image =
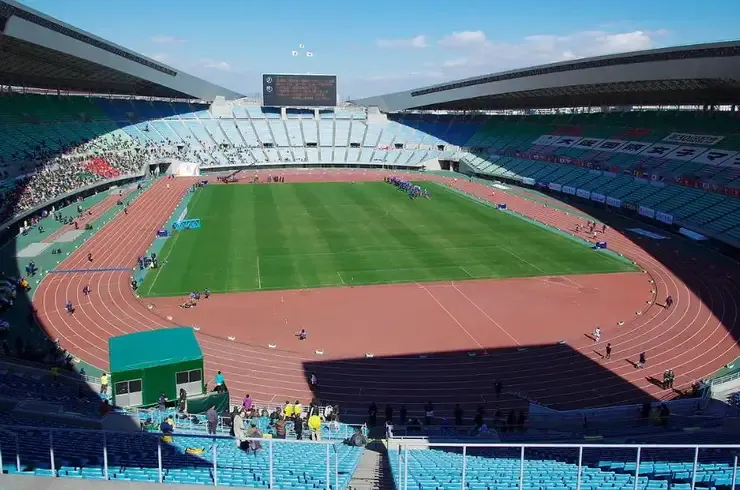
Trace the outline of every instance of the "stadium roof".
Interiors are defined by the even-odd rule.
[[[740,42],[723,42],[643,51],[563,62],[475,77],[412,90],[355,100],[356,105],[377,106],[381,111],[391,112],[414,109],[433,110],[493,110],[572,107],[649,105],[740,104]]]
[[[109,350],[110,372],[117,373],[148,368],[194,360],[203,359],[203,354],[195,336],[194,330],[190,327],[177,327],[143,331],[108,338]]]
[[[86,32],[11,0],[0,0],[0,85],[6,85],[56,90],[90,92],[95,93],[212,100],[218,95],[232,100],[242,95],[175,69]]]

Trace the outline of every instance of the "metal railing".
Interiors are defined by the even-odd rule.
[[[219,486],[218,479],[219,468],[225,469],[226,460],[219,466],[217,440],[227,440],[234,444],[236,439],[230,436],[216,435],[184,434],[175,433],[167,434],[160,432],[138,432],[110,431],[86,429],[46,428],[16,425],[0,427],[0,433],[9,434],[14,440],[15,448],[16,470],[19,474],[22,470],[21,451],[18,430],[29,430],[42,433],[48,432],[49,456],[49,467],[52,477],[59,477],[55,454],[55,442],[63,438],[62,434],[92,434],[100,436],[102,440],[102,474],[105,480],[111,479],[111,470],[109,462],[109,437],[118,436],[136,436],[152,440],[156,438],[157,444],[157,479],[158,483],[164,483],[165,473],[169,468],[165,467],[163,456],[163,447],[171,443],[163,441],[163,437],[168,436],[174,440],[181,437],[202,439],[213,442],[210,449],[212,460],[212,477],[214,486]],[[309,444],[325,447],[325,475],[326,481],[325,490],[332,490],[339,489],[339,453],[337,449],[339,441],[274,439],[270,438],[246,438],[241,442],[252,442],[259,441],[262,446],[267,446],[268,460],[269,488],[274,488],[276,463],[274,457],[276,444]],[[2,458],[4,447],[0,440],[0,467],[2,467]],[[201,458],[202,462],[208,461],[202,456],[192,455],[193,458]],[[141,466],[146,467],[148,462],[142,461]],[[39,442],[41,438],[35,438],[33,442]],[[188,452],[184,452],[182,456],[188,456]]]
[[[693,462],[691,474],[691,490],[695,490],[697,481],[697,473],[699,462],[699,451],[705,449],[722,449],[734,451],[740,451],[740,445],[696,445],[662,444],[647,445],[631,444],[528,444],[482,443],[461,444],[457,443],[431,443],[416,441],[399,440],[396,457],[398,474],[394,474],[397,490],[409,490],[409,452],[430,449],[458,450],[462,452],[460,490],[467,490],[466,483],[468,464],[468,449],[519,449],[518,482],[518,490],[524,490],[525,468],[525,453],[527,449],[578,449],[577,463],[576,490],[580,490],[585,466],[584,461],[584,449],[635,449],[635,469],[626,473],[632,475],[633,490],[639,490],[641,457],[643,450],[662,449],[690,449],[694,451]],[[736,452],[732,457],[732,482],[730,488],[734,488],[737,480],[738,456]],[[537,461],[543,459],[536,456]]]
[[[171,416],[176,421],[178,432],[188,434],[194,433],[196,434],[205,432],[207,428],[205,421],[205,414],[193,414],[186,412],[179,412],[173,408],[162,411],[157,408],[143,410],[127,409],[121,411],[136,419],[139,424],[143,425],[150,421],[150,426],[158,425],[166,418]],[[322,418],[322,429],[328,429],[321,432],[323,438],[330,440],[344,440],[353,435],[357,428],[367,437],[368,433],[367,425],[350,424],[326,421]],[[217,434],[228,435],[231,429],[231,417],[219,416],[216,430]],[[252,418],[245,418],[245,424],[249,424],[254,418],[264,422],[260,430],[266,430],[272,426],[272,421],[267,417],[260,416]],[[289,437],[295,435],[294,422],[290,420],[285,420],[286,433]]]

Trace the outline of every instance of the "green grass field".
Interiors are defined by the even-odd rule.
[[[634,271],[635,267],[628,261],[607,252],[598,252],[568,237],[478,202],[438,184],[425,183],[433,198],[410,200],[405,193],[384,182],[347,184],[338,183],[206,186],[195,193],[188,207],[188,218],[201,218],[202,228],[176,233],[168,239],[160,255],[162,267],[148,274],[139,291],[145,296],[172,296],[208,288],[213,292],[227,292],[370,284]]]

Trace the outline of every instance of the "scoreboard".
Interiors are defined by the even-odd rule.
[[[282,74],[264,74],[262,78],[263,86],[263,105],[269,107],[281,107],[285,106],[298,107],[336,107],[337,97],[336,75],[304,75]]]

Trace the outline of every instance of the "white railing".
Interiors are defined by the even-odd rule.
[[[177,424],[178,432],[182,434],[202,433],[207,430],[204,413],[196,414],[185,412],[180,412],[173,408],[162,411],[158,408],[140,409],[125,408],[120,411],[134,418],[141,425],[146,423],[147,419],[151,419],[151,425],[158,426],[165,418],[170,416],[174,418]],[[351,437],[358,428],[364,436],[368,436],[368,430],[366,424],[350,424],[331,421],[326,421],[322,415],[322,437],[327,440],[342,441]],[[231,429],[231,417],[219,415],[216,429],[216,433],[222,435],[229,434]],[[261,430],[268,430],[273,426],[269,416],[259,416],[252,418],[246,418],[244,423],[249,423],[254,419],[268,419]],[[286,434],[290,437],[295,436],[294,423],[291,419],[285,419]],[[303,417],[305,421],[307,414],[304,407]],[[193,417],[198,419],[199,423],[193,422]]]
[[[21,472],[22,465],[19,436],[15,431],[22,430],[30,430],[42,433],[48,432],[49,456],[50,469],[52,477],[59,477],[56,466],[55,449],[55,433],[57,441],[61,438],[60,433],[73,433],[78,434],[85,433],[99,435],[102,439],[102,474],[106,480],[110,480],[109,456],[108,451],[109,447],[108,436],[129,436],[136,435],[157,440],[157,471],[159,483],[164,483],[164,479],[166,468],[163,462],[163,446],[170,443],[161,441],[163,436],[169,436],[175,439],[179,437],[196,438],[214,442],[211,447],[212,463],[212,476],[214,486],[219,486],[218,479],[219,464],[217,440],[227,440],[231,443],[235,443],[235,438],[230,436],[187,434],[164,434],[160,432],[143,432],[105,431],[89,429],[46,428],[16,425],[0,427],[0,433],[7,434],[14,438],[16,462],[16,471]],[[319,440],[321,441],[260,438],[246,438],[245,441],[259,441],[263,446],[267,446],[269,466],[269,489],[275,488],[274,482],[275,466],[274,453],[276,444],[311,444],[325,447],[325,472],[326,483],[325,490],[332,490],[339,489],[339,457],[337,446],[340,442]],[[6,448],[0,443],[0,466],[2,463],[2,456]],[[38,442],[42,438],[35,438],[33,442]],[[148,462],[142,461],[142,467]],[[197,454],[191,457],[198,458]]]
[[[393,473],[397,490],[409,490],[409,452],[414,451],[433,449],[461,450],[462,454],[460,490],[467,490],[466,481],[468,449],[519,449],[518,482],[518,490],[524,490],[525,464],[525,453],[527,449],[578,449],[576,490],[581,490],[584,462],[584,449],[634,449],[636,454],[634,474],[630,471],[625,472],[633,476],[633,490],[639,490],[641,456],[642,450],[663,449],[694,449],[693,465],[691,473],[691,490],[695,490],[699,460],[699,451],[706,449],[722,449],[734,451],[740,450],[740,445],[697,445],[663,444],[646,445],[634,444],[518,444],[496,443],[473,443],[469,444],[453,443],[430,443],[426,441],[397,439],[397,462],[398,474]],[[736,452],[732,457],[732,483],[729,488],[734,489],[737,480],[738,456]],[[535,459],[542,460],[539,456]]]

